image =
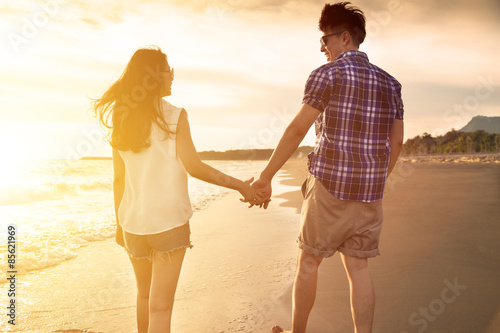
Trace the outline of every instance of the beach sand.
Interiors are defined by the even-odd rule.
[[[436,332],[491,333],[500,332],[500,165],[479,163],[467,164],[445,163],[401,163],[391,177],[384,199],[384,226],[381,243],[382,256],[369,260],[377,297],[374,332]],[[191,222],[193,249],[187,251],[179,283],[173,317],[173,332],[269,332],[273,324],[290,327],[292,285],[297,252],[296,239],[299,226],[301,198],[299,187],[307,174],[305,159],[289,161],[274,183],[276,190],[269,209],[249,209],[238,201],[239,195],[233,193],[213,203],[206,209],[195,214]],[[16,332],[135,332],[135,282],[131,266],[124,251],[111,240],[92,243],[78,251],[78,257],[42,271],[20,276],[18,282],[18,314]],[[316,303],[310,317],[308,333],[353,332],[347,282],[339,255],[335,255],[321,264]]]
[[[438,158],[434,163],[399,163],[388,182],[384,199],[384,227],[380,246],[381,256],[371,259],[369,263],[376,292],[376,312],[373,332],[386,332],[409,333],[414,332],[493,333],[500,331],[500,163],[468,163],[458,158],[447,164]],[[348,283],[339,257],[337,253],[333,258],[323,261],[320,270],[316,302],[310,317],[308,332],[353,332],[349,302]],[[280,316],[275,318],[286,327],[290,327],[291,286],[283,301]],[[286,195],[291,199],[287,206],[295,206],[294,201],[302,199],[297,191]],[[299,186],[303,177],[302,169],[288,183]]]

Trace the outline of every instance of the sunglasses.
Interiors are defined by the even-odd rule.
[[[337,35],[342,33],[345,31],[340,31],[342,32],[338,32],[322,36],[320,39],[320,42],[323,47],[326,47],[326,45],[328,41],[327,37],[334,36],[332,35]]]
[[[162,71],[161,73],[168,73],[171,77],[173,81],[174,78],[174,68],[170,68],[170,69],[166,71]]]

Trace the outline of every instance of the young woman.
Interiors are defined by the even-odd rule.
[[[248,202],[257,202],[262,197],[250,185],[253,179],[243,182],[227,175],[203,163],[198,156],[192,140],[186,111],[165,101],[162,97],[170,95],[174,72],[168,63],[166,55],[157,46],[136,50],[122,75],[101,97],[93,102],[93,109],[103,125],[110,129],[110,143],[113,149],[115,211],[117,219],[117,243],[124,246],[130,257],[137,281],[137,324],[139,333],[169,332],[175,292],[186,248],[191,247],[189,221],[192,211],[188,193],[187,174],[207,182],[239,191]]]

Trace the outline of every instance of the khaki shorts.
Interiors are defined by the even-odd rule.
[[[382,200],[370,203],[346,200],[341,200],[332,195],[314,176],[309,175],[302,187],[304,198],[301,215],[301,230],[297,241],[299,248],[313,255],[324,257],[330,257],[337,251],[349,256],[364,258],[374,257],[380,254],[378,246],[383,222]]]

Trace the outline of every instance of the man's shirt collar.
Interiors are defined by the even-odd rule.
[[[346,51],[337,56],[334,60],[335,61],[336,61],[343,58],[354,57],[359,57],[363,58],[367,61],[368,61],[368,57],[366,53],[356,50],[349,50],[351,51]]]

